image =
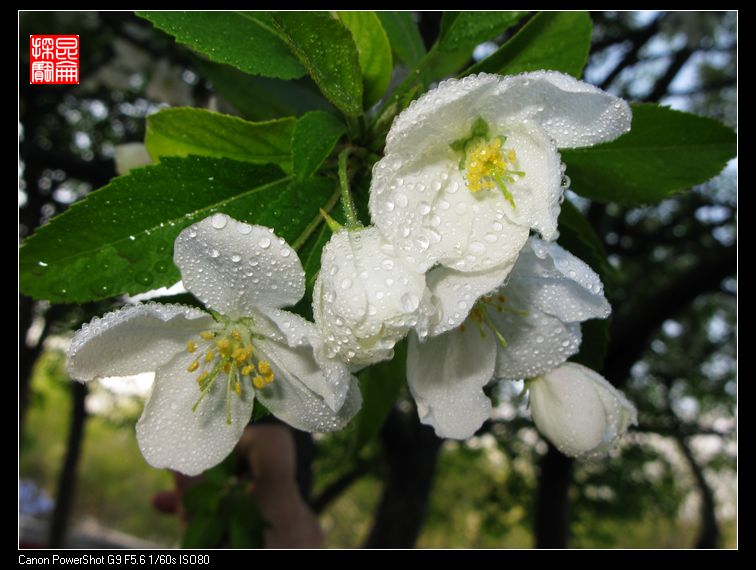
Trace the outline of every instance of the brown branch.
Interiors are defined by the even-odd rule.
[[[72,399],[71,422],[65,456],[58,481],[55,506],[52,516],[48,547],[53,548],[59,548],[64,546],[68,523],[73,505],[77,475],[77,468],[81,451],[81,445],[84,438],[84,431],[87,414],[86,413],[85,403],[87,392],[87,385],[79,382],[71,382]]]
[[[656,80],[653,87],[646,96],[641,99],[641,101],[648,102],[657,102],[666,95],[670,85],[674,80],[682,68],[689,60],[696,51],[688,48],[683,48],[675,53],[663,75]]]
[[[703,254],[693,266],[675,276],[664,288],[653,292],[649,299],[636,301],[637,310],[631,311],[627,316],[613,320],[610,337],[611,341],[604,367],[604,375],[619,388],[626,382],[631,368],[642,355],[649,343],[652,336],[665,320],[677,314],[690,305],[696,298],[705,293],[719,289],[722,280],[736,272],[736,250],[735,246],[713,248]]]
[[[422,527],[426,513],[439,450],[442,442],[429,427],[420,424],[416,413],[401,414],[394,409],[380,432],[388,469],[385,486],[375,515],[372,529],[365,543],[365,548],[413,548]]]
[[[316,497],[311,502],[311,506],[318,515],[323,512],[325,508],[340,496],[354,483],[369,471],[366,463],[360,463],[347,473],[332,483],[327,487]]]
[[[628,50],[620,61],[601,83],[599,86],[603,89],[607,89],[621,72],[625,69],[634,65],[638,62],[640,51],[652,37],[658,33],[660,25],[666,16],[666,14],[662,14],[646,27],[639,30],[637,34],[634,34],[625,38],[630,41],[630,46]]]
[[[684,457],[693,476],[701,499],[700,511],[701,527],[696,542],[696,548],[705,549],[719,548],[720,532],[716,517],[716,505],[713,492],[705,477],[703,470],[696,459],[685,437],[678,435],[675,440]]]

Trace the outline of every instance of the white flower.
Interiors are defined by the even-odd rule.
[[[530,405],[534,421],[540,432],[563,453],[569,456],[581,458],[593,458],[601,456],[614,447],[630,426],[637,424],[637,413],[635,408],[620,391],[615,388],[600,375],[587,367],[573,363],[566,363],[529,383]]]
[[[491,405],[482,388],[493,378],[506,379],[534,378],[551,370],[577,352],[581,339],[580,322],[592,318],[606,318],[610,312],[599,277],[583,262],[556,244],[530,238],[513,268],[505,285],[500,286],[508,270],[464,274],[440,266],[430,271],[427,281],[440,310],[430,329],[432,338],[423,343],[414,335],[410,336],[407,369],[408,384],[417,404],[422,422],[433,426],[439,436],[461,439],[471,436],[490,415]]]
[[[459,271],[479,271],[513,264],[532,227],[546,239],[554,239],[563,190],[563,170],[557,148],[584,147],[611,140],[630,129],[631,111],[626,102],[562,73],[542,71],[506,77],[488,74],[473,75],[460,80],[447,80],[415,101],[395,119],[387,138],[384,157],[374,166],[370,194],[370,212],[375,226],[422,272],[437,263]]]
[[[218,213],[184,229],[174,243],[174,261],[181,271],[185,287],[206,304],[210,312],[180,305],[146,304],[127,307],[91,321],[76,333],[69,350],[69,374],[80,381],[155,371],[154,387],[137,426],[138,443],[147,461],[155,467],[167,467],[193,476],[223,460],[232,450],[250,419],[255,397],[275,415],[298,429],[309,431],[330,431],[342,428],[360,408],[361,400],[356,381],[345,365],[326,358],[314,324],[279,308],[296,303],[304,293],[304,272],[296,253],[268,228],[242,223]]]
[[[145,147],[144,143],[126,143],[114,146],[114,159],[116,171],[119,175],[125,175],[132,169],[141,167],[152,163],[153,162]]]
[[[313,292],[313,308],[314,320],[320,331],[329,357],[337,357],[353,366],[363,366],[391,358],[394,344],[406,336],[410,328],[415,327],[423,337],[431,311],[430,294],[426,287],[424,274],[416,270],[396,255],[394,247],[384,239],[375,227],[337,231],[323,249],[320,270]]]

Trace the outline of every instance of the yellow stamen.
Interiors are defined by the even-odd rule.
[[[238,378],[235,381],[233,389],[237,396],[239,396],[241,393],[241,384]]]
[[[215,338],[215,333],[211,331],[205,331],[200,333],[200,337],[206,340],[211,340]]]
[[[219,353],[224,356],[228,356],[232,350],[232,344],[227,338],[223,338],[219,340],[216,343]]]
[[[215,354],[214,351],[210,350],[206,353],[204,360],[209,363],[210,362],[215,358]]]
[[[186,348],[187,352],[192,353],[194,353],[197,349],[198,348],[197,343],[191,340],[187,342]]]
[[[263,380],[264,378],[265,385],[268,385],[274,381],[274,375],[271,371],[271,373],[264,375]]]
[[[197,378],[197,382],[202,388],[203,383],[206,381],[210,374],[208,371],[205,371],[200,374]]]
[[[225,362],[223,366],[223,371],[226,373],[230,373],[232,365],[231,366],[231,362]]]
[[[263,360],[258,363],[258,370],[261,374],[265,376],[271,374],[271,370],[270,363],[267,361]]]
[[[255,371],[255,367],[252,365],[248,365],[244,367],[243,367],[241,371],[242,375],[248,376],[249,375],[253,372]]]
[[[231,334],[231,335],[235,340],[240,341],[242,340],[241,333],[237,330],[233,330]]]
[[[262,389],[266,385],[265,381],[263,377],[259,375],[257,375],[253,378],[252,382],[255,388],[260,389]]]
[[[198,360],[194,360],[188,367],[187,370],[188,372],[192,372],[196,371],[199,367],[199,362]]]

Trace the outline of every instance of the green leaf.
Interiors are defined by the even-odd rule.
[[[362,371],[359,376],[360,388],[363,399],[362,407],[354,421],[356,425],[355,436],[355,447],[354,452],[358,453],[364,446],[375,438],[379,432],[400,394],[406,378],[406,365],[407,343],[405,340],[395,346],[395,354],[392,360],[379,363]]]
[[[216,548],[218,547],[226,529],[226,521],[217,514],[201,513],[192,517],[188,524],[181,542],[181,548]]]
[[[591,225],[582,213],[568,199],[562,203],[558,221],[559,233],[558,243],[585,262],[600,276],[608,291],[614,284],[616,277],[614,268],[608,263],[607,254],[603,243]]]
[[[152,22],[155,26],[172,35],[180,42],[189,46],[216,62],[229,64],[247,73],[283,79],[291,79],[301,77],[305,74],[305,69],[288,48],[286,44],[270,27],[263,13],[216,11],[209,12],[148,11],[136,13]]]
[[[602,241],[583,214],[568,199],[562,203],[558,223],[560,235],[557,242],[563,247],[587,263],[600,277],[605,287],[607,297],[611,298],[611,292],[616,283],[616,270],[608,263],[607,254]],[[608,319],[594,319],[581,323],[583,338],[579,353],[569,360],[583,364],[597,371],[601,371],[608,347],[609,339]]]
[[[485,72],[509,75],[518,73],[545,69],[561,71],[579,78],[586,62],[590,47],[592,28],[590,17],[587,12],[540,12],[516,34],[491,55],[467,70],[465,74]]]
[[[277,164],[287,171],[291,171],[291,140],[296,122],[295,118],[284,118],[265,122],[253,123],[231,116],[195,108],[171,108],[155,113],[147,118],[145,145],[152,158],[156,160],[162,156],[181,156],[194,155],[224,157],[256,163],[272,163]]]
[[[264,544],[264,534],[267,524],[257,506],[246,492],[244,484],[240,483],[233,486],[229,491],[226,498],[229,516],[229,540],[231,548],[262,548]]]
[[[374,12],[340,11],[338,15],[341,22],[351,33],[358,51],[359,61],[363,79],[363,108],[368,108],[382,97],[389,85],[392,77],[393,64],[391,46],[379,19]]]
[[[270,411],[258,400],[260,399],[254,399],[253,410],[251,418],[251,422],[254,423],[270,415]]]
[[[191,157],[185,158],[166,157],[158,164],[131,171],[129,175],[117,178],[52,220],[27,239],[20,251],[20,286],[23,293],[38,299],[46,299],[56,302],[84,302],[126,293],[133,294],[172,284],[179,280],[180,275],[172,260],[173,242],[182,229],[214,212],[223,212],[237,219],[274,228],[277,234],[291,243],[296,242],[334,192],[335,184],[330,180],[314,178],[294,183],[277,167],[209,157]]]
[[[244,117],[250,120],[263,121],[281,117],[298,116],[310,110],[333,110],[332,105],[323,98],[312,81],[308,77],[297,80],[284,80],[251,76],[228,65],[202,60],[196,63],[199,70],[213,85],[216,91]]]
[[[426,53],[425,45],[410,12],[380,11],[377,15],[388,37],[393,50],[403,62],[412,68],[416,66],[422,60]]]
[[[320,111],[312,111],[302,116],[296,123],[291,144],[294,173],[299,180],[312,176],[320,167],[324,161],[331,153],[339,140],[346,131],[345,125],[334,115]]]
[[[730,159],[736,156],[736,135],[731,129],[714,120],[650,104],[634,104],[632,128],[630,132],[612,142],[584,149],[564,149],[562,155],[575,192],[596,201],[619,203],[626,206],[636,206],[660,201],[672,194],[704,182],[719,173]]]
[[[357,48],[351,34],[342,24],[327,13],[319,12],[276,12],[271,15],[279,32],[328,100],[347,115],[356,116],[362,114],[363,84]]]
[[[222,486],[213,481],[202,480],[188,488],[183,495],[182,500],[184,508],[190,513],[194,514],[199,513],[214,513],[218,511],[220,505]]]
[[[464,48],[472,48],[485,41],[493,38],[512,26],[529,13],[525,11],[494,11],[492,12],[445,12],[442,17],[441,27],[438,45],[438,49],[442,51],[455,51]]]
[[[444,52],[436,50],[432,51],[429,55],[429,60],[424,69],[425,73],[430,77],[431,81],[446,78],[455,75],[472,60],[472,56],[473,48],[467,47],[457,51],[449,52]]]

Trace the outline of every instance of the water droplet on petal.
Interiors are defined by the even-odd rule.
[[[228,217],[223,214],[217,213],[212,216],[211,220],[211,224],[214,228],[219,229],[223,229],[227,225],[228,221]]]
[[[270,238],[266,236],[266,237],[261,238],[258,243],[259,247],[263,249],[267,249],[271,244],[271,242]]]

